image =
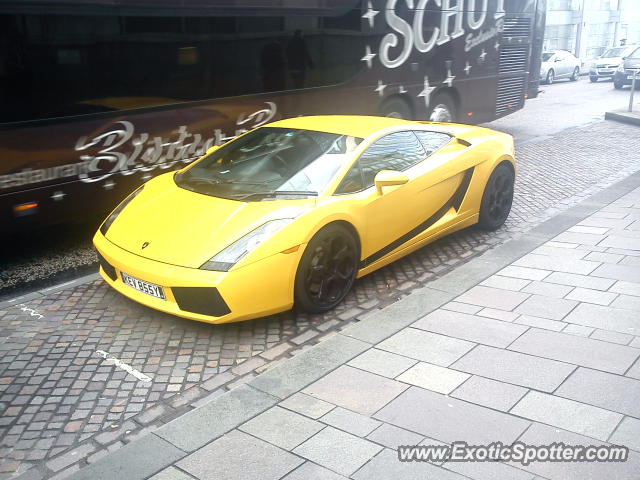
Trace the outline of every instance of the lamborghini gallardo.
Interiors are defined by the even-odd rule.
[[[348,116],[314,116],[282,120],[254,129],[219,147],[211,147],[204,156],[182,169],[155,177],[133,192],[106,218],[93,238],[100,260],[100,272],[105,281],[122,294],[153,309],[203,322],[222,323],[249,319],[293,309],[316,313],[328,311],[345,299],[355,279],[380,268],[451,232],[476,224],[484,230],[495,230],[505,222],[512,205],[515,174],[514,146],[512,136],[476,126],[410,121],[384,117]]]

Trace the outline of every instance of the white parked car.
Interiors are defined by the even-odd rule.
[[[560,50],[548,52],[542,53],[542,62],[540,72],[540,80],[542,83],[551,84],[557,79],[562,78],[567,78],[571,81],[576,81],[579,77],[581,64],[580,60],[568,51]]]
[[[622,63],[624,58],[632,54],[640,45],[628,45],[608,49],[601,56],[594,60],[591,66],[589,74],[591,82],[596,82],[601,78],[612,79],[614,76],[618,68]]]

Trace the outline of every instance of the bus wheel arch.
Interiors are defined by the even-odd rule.
[[[415,115],[414,109],[411,100],[405,95],[393,95],[386,98],[381,104],[378,110],[379,115],[393,118],[414,119]]]
[[[440,122],[456,122],[460,104],[459,100],[459,96],[456,90],[452,88],[445,89],[442,89],[435,93],[431,99],[427,114],[427,118],[429,121]]]

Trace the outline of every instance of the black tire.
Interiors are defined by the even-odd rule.
[[[555,75],[554,70],[552,69],[548,71],[545,82],[546,84],[550,85],[554,83]]]
[[[481,203],[478,226],[483,230],[492,231],[496,230],[502,226],[508,217],[512,205],[513,199],[514,183],[515,179],[513,170],[508,163],[500,163],[492,173],[485,187]]]
[[[580,70],[579,67],[575,67],[575,68],[571,77],[570,76],[570,81],[577,81],[579,78],[579,74]]]
[[[430,101],[430,105],[428,115],[428,120],[436,122],[447,122],[451,123],[456,122],[457,114],[456,103],[450,95],[446,93],[442,93],[437,95]]]
[[[622,90],[624,86],[623,83],[617,82],[619,81],[614,80],[614,88],[620,90],[621,88]]]
[[[382,104],[379,110],[379,114],[382,116],[390,117],[394,118],[411,119],[413,118],[413,113],[411,107],[407,102],[401,98],[395,97],[387,100]]]
[[[330,224],[319,231],[308,244],[301,258],[296,274],[294,295],[295,307],[300,310],[312,313],[321,313],[331,310],[341,302],[349,292],[357,274],[360,255],[358,242],[351,231],[346,227],[339,224]]]
[[[598,81],[599,78],[596,76],[590,76],[590,81],[593,83],[599,82]]]

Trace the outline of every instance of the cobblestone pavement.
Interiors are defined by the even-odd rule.
[[[518,149],[519,173],[513,210],[505,227],[493,235],[471,228],[441,240],[357,282],[347,300],[334,311],[322,316],[297,315],[291,312],[259,320],[224,326],[205,325],[172,317],[135,304],[96,281],[0,310],[0,459],[0,478],[10,478],[36,465],[25,478],[77,470],[82,463],[91,462],[208,399],[313,344],[332,332],[359,320],[475,256],[503,242],[596,191],[640,169],[640,137],[637,128],[610,122],[602,122],[566,132],[545,142],[524,144]],[[125,369],[128,365],[153,379],[149,382],[139,381]],[[108,353],[119,360],[101,358]]]

